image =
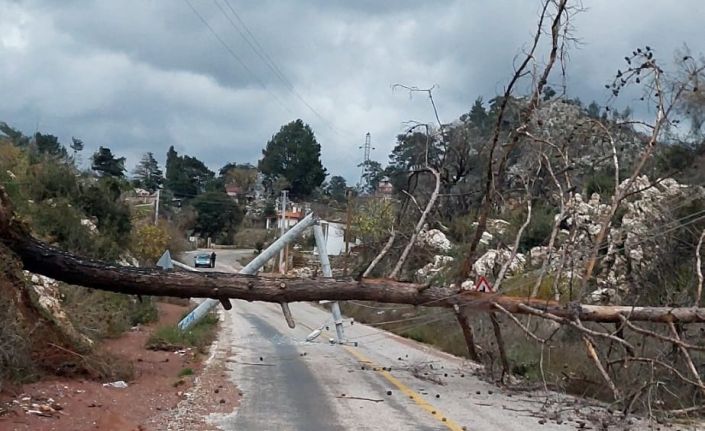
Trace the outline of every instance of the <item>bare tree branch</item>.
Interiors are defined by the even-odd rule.
[[[410,239],[400,257],[390,276],[391,279],[397,279],[404,264],[410,252],[416,241],[418,235],[426,221],[426,220],[438,197],[438,194],[440,190],[440,175],[435,169],[427,165],[425,169],[431,173],[432,173],[435,179],[435,185],[433,193],[431,195],[424,211],[419,218]]]
[[[682,354],[685,359],[689,369],[695,379],[698,383],[699,388],[700,388],[702,393],[705,395],[705,387],[700,377],[700,374],[693,362],[692,358],[690,354],[686,348],[679,342],[678,346]],[[677,340],[681,341],[680,336],[673,322],[668,322],[668,325],[674,338]]]
[[[600,360],[596,349],[593,340],[587,335],[583,335],[583,340],[585,344],[588,356],[596,367],[607,384],[612,392],[615,400],[618,400],[622,397],[620,392],[602,364]]]
[[[696,307],[700,306],[704,281],[702,269],[701,254],[701,250],[705,236],[705,229],[703,229],[700,237],[695,251],[696,259],[696,271],[698,278],[698,285],[697,285],[695,301],[694,302]]]
[[[396,236],[396,232],[392,226],[390,237],[382,249],[369,265],[362,275],[363,278],[367,278],[372,272],[378,263],[381,261],[391,248],[394,242]]]

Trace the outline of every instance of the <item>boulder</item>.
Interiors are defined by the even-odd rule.
[[[473,266],[474,272],[478,275],[488,277],[492,277],[499,273],[501,267],[511,258],[511,251],[504,249],[499,250],[495,249],[491,249],[486,252],[479,258],[477,260]],[[526,260],[526,256],[518,252],[508,267],[507,276],[515,275],[523,271]]]
[[[445,269],[448,264],[454,261],[454,257],[443,255],[435,255],[433,262],[429,263],[423,267],[417,270],[415,274],[417,281],[423,283],[428,282],[431,278],[444,269]]]
[[[61,295],[58,282],[48,277],[31,273],[24,271],[25,275],[31,283],[31,288],[37,296],[37,303],[52,319],[61,330],[66,335],[79,344],[86,346],[92,346],[94,342],[76,329],[63,308],[61,304]]]
[[[451,243],[443,232],[437,229],[426,230],[424,229],[418,234],[417,239],[417,244],[425,245],[442,252],[449,252],[452,247]]]

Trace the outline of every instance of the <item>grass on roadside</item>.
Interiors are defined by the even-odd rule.
[[[187,331],[181,331],[176,325],[161,326],[157,328],[147,341],[146,345],[147,349],[158,350],[174,351],[190,347],[196,348],[201,353],[205,353],[215,338],[218,321],[218,316],[214,313],[209,313],[200,321]]]
[[[83,287],[68,285],[61,283],[59,287],[62,297],[62,304],[76,329],[94,340],[98,340],[106,338],[117,338],[133,326],[157,321],[158,313],[154,299],[150,297],[139,298],[135,296],[96,290]]]
[[[178,377],[180,377],[189,376],[194,374],[194,370],[191,368],[184,368],[178,373]]]

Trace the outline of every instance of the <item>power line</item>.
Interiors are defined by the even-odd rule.
[[[250,30],[244,21],[233,7],[228,0],[223,0],[228,8],[242,27],[242,29],[237,25],[217,1],[213,1],[234,29],[235,29],[250,48],[297,99],[304,105],[329,128],[338,135],[341,132],[334,124],[327,119],[306,100],[296,89],[292,82],[289,80],[281,69],[258,41],[256,37]]]
[[[266,90],[277,102],[285,110],[291,115],[295,115],[283,102],[280,98],[267,87],[247,65],[221,37],[198,11],[189,0],[184,0],[191,9],[195,15],[199,18],[212,34],[230,55],[232,57],[247,71],[252,78],[258,82],[260,86]]]
[[[218,1],[214,0],[215,4],[230,23],[232,27],[236,30],[251,49],[284,84],[289,88],[293,88],[293,84],[289,81],[260,44],[252,33],[240,17],[227,0],[223,0],[245,31],[244,33],[241,28],[236,25],[232,19],[222,7]],[[244,34],[246,32],[249,37]]]

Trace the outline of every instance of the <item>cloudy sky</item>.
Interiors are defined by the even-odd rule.
[[[530,39],[540,9],[538,0],[424,0],[311,0],[307,1],[239,0],[129,0],[98,1],[78,0],[0,0],[0,119],[29,134],[38,130],[57,135],[67,145],[73,135],[86,142],[85,158],[102,145],[127,158],[131,167],[145,151],[151,151],[163,162],[168,145],[201,159],[214,170],[230,161],[255,163],[268,139],[285,123],[299,117],[312,126],[322,147],[322,159],[329,172],[357,182],[365,132],[372,135],[374,159],[384,162],[406,120],[433,121],[432,112],[426,98],[390,89],[394,83],[423,87],[438,86],[433,92],[443,121],[451,121],[467,111],[478,95],[487,100],[500,93],[510,74],[513,60]],[[575,35],[582,43],[570,52],[568,94],[601,103],[607,101],[604,85],[634,47],[649,45],[665,60],[686,42],[695,54],[705,53],[705,2],[701,0],[582,0],[586,11],[575,18]]]

